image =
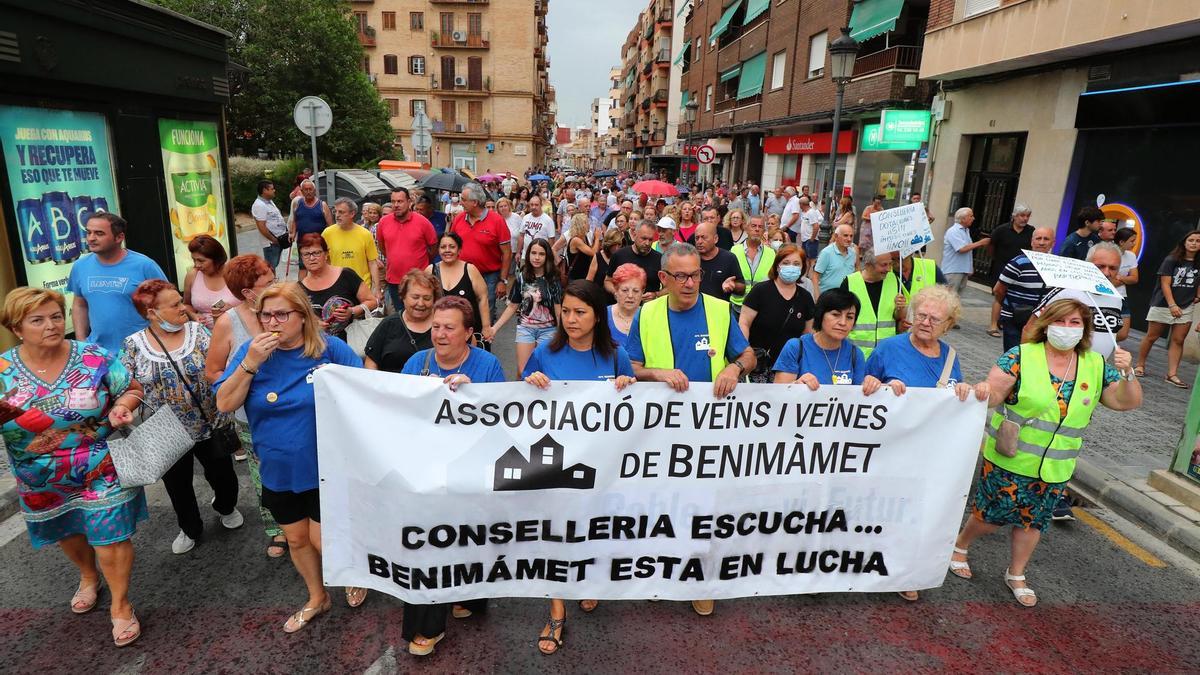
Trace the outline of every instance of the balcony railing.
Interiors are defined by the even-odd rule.
[[[376,46],[376,32],[374,27],[367,25],[360,30],[358,34],[359,41],[362,46],[372,47]]]
[[[654,103],[666,103],[668,100],[668,91],[665,89],[659,89],[654,92],[652,99]]]
[[[439,119],[433,119],[432,124],[433,128],[431,133],[442,135],[486,135],[490,133],[490,120],[482,120],[479,124],[474,124],[459,122],[446,123]]]
[[[473,86],[470,82],[470,78],[460,76],[449,79],[442,79],[435,75],[430,75],[430,88],[440,93],[461,94],[483,94],[491,91],[491,82],[490,77],[484,77],[481,82]],[[457,80],[462,79],[461,83]]]
[[[661,65],[664,64],[669,65],[671,61],[670,49],[659,49],[655,56],[655,62]]]
[[[490,49],[490,32],[485,32],[481,34],[473,34],[466,31],[453,31],[452,33],[436,32],[431,33],[431,46],[438,48],[457,49]]]
[[[878,52],[858,57],[855,62],[853,73],[853,78],[894,69],[919,70],[921,59],[922,47],[916,46],[893,46]]]

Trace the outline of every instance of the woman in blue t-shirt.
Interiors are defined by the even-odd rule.
[[[576,280],[569,283],[564,292],[560,322],[552,340],[534,350],[522,374],[526,382],[542,389],[549,389],[552,380],[568,380],[581,381],[612,380],[618,392],[635,381],[632,364],[624,348],[615,343],[607,320],[606,295],[601,287],[587,280]],[[539,650],[546,654],[554,653],[562,646],[562,633],[566,618],[565,603],[559,599],[551,599],[550,619],[538,639]],[[585,612],[593,612],[598,602],[594,600],[582,600],[579,607]]]
[[[615,342],[620,346],[624,347],[629,338],[629,334],[633,321],[639,310],[645,290],[647,278],[646,272],[636,264],[624,263],[613,271],[610,278],[616,303],[609,306],[606,313],[610,331]]]
[[[433,305],[431,329],[433,348],[416,352],[403,367],[401,374],[435,377],[440,378],[452,391],[467,383],[498,383],[506,380],[500,361],[486,350],[471,346],[469,342],[479,325],[473,305],[457,295],[439,298]],[[406,603],[403,612],[402,637],[409,641],[408,651],[415,656],[426,656],[433,652],[437,643],[444,638],[449,604],[422,605]],[[476,613],[484,613],[487,608],[487,598],[453,604],[452,612],[455,618],[466,618]]]
[[[862,385],[864,394],[871,395],[882,386],[878,378],[866,374],[867,360],[860,349],[848,339],[849,333],[854,329],[861,302],[853,293],[840,289],[832,289],[821,294],[816,304],[813,322],[815,332],[791,339],[786,342],[774,364],[774,383],[781,384],[802,383],[814,392],[823,384]]]
[[[255,310],[264,331],[239,347],[217,383],[217,408],[227,414],[244,406],[259,460],[262,483],[261,502],[284,531],[293,563],[307,586],[309,601],[284,624],[285,633],[294,633],[331,608],[331,601],[322,583],[320,544],[320,511],[315,404],[312,375],[315,370],[330,363],[362,368],[363,362],[346,343],[333,336],[325,336],[303,288],[297,283],[276,283],[259,294]],[[366,596],[366,589],[346,587],[347,602],[354,608],[362,604]]]

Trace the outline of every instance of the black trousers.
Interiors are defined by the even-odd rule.
[[[418,636],[429,638],[435,637],[446,630],[446,625],[452,604],[457,604],[477,614],[485,613],[487,609],[487,599],[478,599],[458,603],[423,605],[417,605],[405,603],[403,611],[402,632],[402,638],[410,642]]]
[[[211,452],[211,438],[196,443],[163,477],[163,482],[176,515],[179,527],[190,538],[198,540],[203,531],[203,522],[197,502],[193,482],[194,460],[199,459],[203,469],[205,479],[213,489],[215,496],[214,509],[223,516],[231,513],[236,508],[239,487],[232,456],[213,458]]]

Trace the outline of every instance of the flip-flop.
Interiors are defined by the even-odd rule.
[[[1187,389],[1191,387],[1188,384],[1180,379],[1177,375],[1172,375],[1163,379],[1168,383],[1182,389]]]
[[[349,607],[356,608],[360,606],[364,603],[368,593],[368,589],[359,587],[346,587],[345,590],[346,600]]]
[[[1142,366],[1138,366],[1134,368],[1134,375],[1138,377],[1145,377],[1145,368]]]
[[[420,636],[423,640],[427,640],[425,644],[418,644],[415,640],[409,642],[408,649],[409,653],[416,656],[425,656],[434,652],[437,643],[445,637],[444,632],[436,636],[427,638]]]
[[[909,602],[915,602],[919,600],[919,591],[901,591],[897,592],[900,597]],[[912,593],[913,597],[908,596],[907,593]]]
[[[273,539],[267,548],[267,555],[272,558],[279,558],[285,555],[289,551],[289,546],[286,539],[281,541]],[[277,553],[273,553],[272,548],[278,551]]]
[[[595,610],[598,605],[598,600],[580,600],[579,603],[580,610],[586,613],[590,613]],[[584,603],[591,603],[589,605]]]
[[[1001,331],[994,329],[989,329],[987,332],[988,335],[994,338],[1001,338],[1002,336]]]

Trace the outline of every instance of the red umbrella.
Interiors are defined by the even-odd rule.
[[[633,190],[637,193],[655,197],[660,196],[678,196],[678,190],[672,185],[666,182],[658,180],[645,180],[633,184]]]

